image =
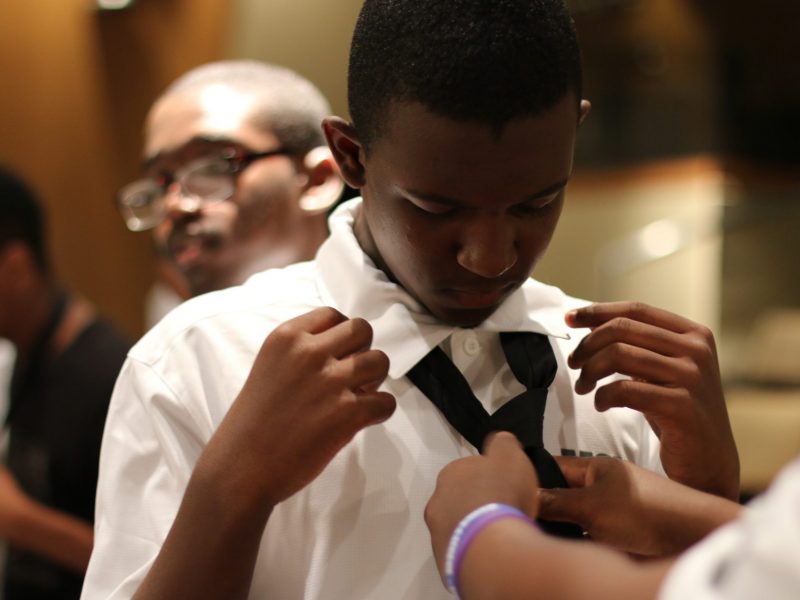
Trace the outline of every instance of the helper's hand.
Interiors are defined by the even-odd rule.
[[[595,393],[595,407],[602,412],[613,407],[627,407],[643,412],[661,441],[661,460],[668,477],[692,487],[732,499],[739,498],[739,462],[723,395],[714,337],[709,329],[677,315],[639,303],[617,302],[592,305],[567,313],[566,320],[571,327],[588,327],[592,330],[581,342],[569,358],[569,367],[582,370],[575,389],[580,394],[591,392],[601,378],[617,373],[632,377],[601,386]]]
[[[425,510],[425,519],[430,531],[433,550],[440,572],[444,573],[443,566],[444,558],[451,535],[462,518],[477,508],[488,503],[497,502],[514,506],[534,518],[537,512],[537,493],[538,481],[532,465],[516,438],[508,432],[499,432],[486,439],[483,455],[459,459],[446,466],[439,474],[435,490]]]
[[[274,505],[292,495],[312,481],[361,428],[387,420],[394,410],[396,402],[391,395],[377,390],[388,373],[389,361],[383,352],[371,349],[372,329],[364,319],[348,319],[332,308],[320,308],[286,322],[275,329],[263,343],[244,386],[209,445],[216,445],[212,457],[225,457],[240,475],[243,488],[255,492],[256,500]]]
[[[587,458],[555,457],[570,487],[566,489],[539,489],[539,517],[545,519],[578,523],[594,540],[634,554],[648,556],[665,556],[681,552],[722,524],[736,517],[741,508],[738,504],[682,485],[624,460],[604,457]]]
[[[4,465],[0,465],[0,538],[7,539],[14,533],[15,529],[19,527],[23,515],[30,511],[31,503],[30,499],[21,488],[8,468]]]

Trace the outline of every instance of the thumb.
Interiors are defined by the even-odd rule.
[[[513,454],[522,452],[522,447],[516,437],[508,431],[498,431],[490,434],[486,439],[484,443],[483,452],[484,456],[499,458],[513,455]]]
[[[551,488],[553,489],[540,488],[538,491],[539,509],[538,517],[545,520],[571,522],[579,525],[586,529],[586,520],[588,504],[584,489]]]

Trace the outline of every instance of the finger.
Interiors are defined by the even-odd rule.
[[[484,443],[483,455],[495,465],[513,467],[518,476],[530,478],[529,489],[534,489],[538,487],[539,483],[538,475],[531,461],[525,453],[522,446],[514,434],[504,431],[490,433]]]
[[[376,391],[378,392],[359,393],[355,394],[353,405],[354,410],[352,422],[355,427],[354,433],[365,427],[383,422],[389,418],[393,413],[396,407],[396,401],[393,395],[387,392]]]
[[[345,357],[351,354],[368,350],[371,344],[373,332],[372,328],[366,320],[359,318],[345,320],[326,330],[318,333],[315,338],[315,342],[320,344],[332,355],[337,358]]]
[[[373,391],[386,379],[390,363],[386,354],[378,350],[370,350],[356,354],[350,355],[339,361],[334,367],[336,371],[344,380],[346,386],[352,390],[366,392]]]
[[[482,454],[494,458],[501,459],[515,456],[519,454],[524,454],[522,447],[516,436],[509,432],[505,431],[497,431],[489,434],[485,440]]]
[[[305,332],[315,334],[325,331],[341,323],[347,319],[342,313],[331,307],[320,307],[285,322],[281,327]]]
[[[690,320],[665,310],[656,308],[640,302],[610,302],[593,304],[570,311],[566,314],[565,319],[568,325],[572,327],[584,327],[595,328],[617,317],[625,317],[678,333],[684,333],[699,328],[698,324]]]
[[[617,343],[602,349],[584,364],[574,390],[579,394],[585,394],[593,390],[598,381],[615,373],[658,384],[674,384],[680,381],[685,381],[692,375],[687,369],[687,365],[680,359],[661,355],[652,351],[621,343]]]
[[[587,512],[588,506],[587,497],[583,488],[572,489],[564,488],[539,488],[538,493],[538,517],[544,520],[553,521],[560,521],[576,523],[586,529]]]
[[[591,458],[581,457],[554,456],[554,458],[558,464],[570,488],[586,487],[587,483],[589,466],[591,465]]]
[[[600,387],[595,394],[595,406],[597,410],[602,412],[615,407],[626,407],[644,413],[648,418],[663,419],[673,419],[678,418],[683,414],[690,419],[694,419],[694,402],[685,389],[662,386],[646,382],[627,380],[620,380]]]
[[[690,353],[693,345],[690,339],[680,334],[661,328],[625,317],[617,317],[599,326],[581,340],[577,347],[568,358],[568,363],[571,368],[581,368],[586,361],[603,349],[615,343],[621,343],[645,349],[667,356],[684,356]]]

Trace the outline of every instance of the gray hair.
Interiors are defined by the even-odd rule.
[[[258,100],[254,120],[258,126],[275,134],[284,146],[292,152],[303,154],[318,146],[325,145],[325,140],[321,127],[321,120],[332,113],[329,103],[315,85],[297,73],[284,67],[252,60],[229,60],[204,64],[186,73],[173,82],[162,94],[161,98],[216,84],[223,84],[243,93],[250,93]]]

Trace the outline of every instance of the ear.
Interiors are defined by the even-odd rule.
[[[12,240],[6,244],[0,252],[0,279],[8,283],[15,289],[21,289],[28,286],[33,276],[39,272],[32,252],[26,244],[18,240]]]
[[[591,105],[590,101],[586,99],[582,99],[580,103],[579,114],[579,118],[578,125],[582,124],[588,115],[591,109]]]
[[[320,146],[309,151],[304,158],[304,166],[307,178],[307,184],[299,200],[299,206],[305,212],[312,214],[320,214],[326,212],[340,197],[344,189],[344,185],[336,163],[328,147]]]
[[[362,147],[354,127],[349,123],[339,117],[328,117],[323,120],[322,125],[330,150],[338,165],[342,176],[349,186],[359,189],[366,184]]]

